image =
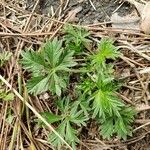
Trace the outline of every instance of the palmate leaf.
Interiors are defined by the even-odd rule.
[[[94,64],[98,67],[99,65],[103,65],[103,67],[104,67],[106,60],[107,59],[111,59],[115,60],[118,56],[119,58],[120,53],[118,52],[118,48],[113,45],[113,41],[111,39],[105,38],[103,39],[102,39],[98,47],[98,52],[93,56],[92,57],[93,61],[92,59],[92,64]]]
[[[64,144],[60,138],[55,134],[54,133],[50,133],[48,137],[48,141],[54,146],[52,147],[55,147],[59,150],[61,150],[63,144]],[[66,132],[65,128],[66,130],[66,124],[67,123],[63,122],[56,128],[58,129],[54,129],[61,135],[61,137],[65,139]]]
[[[80,95],[76,101],[74,101],[73,106],[74,107],[78,108],[82,110],[85,116],[89,116],[89,113],[91,109],[90,105],[90,101],[86,98],[86,94],[83,94],[79,93]]]
[[[103,119],[104,120],[106,120],[106,117],[109,116],[113,116],[115,114],[116,116],[120,116],[120,113],[119,112],[124,105],[112,92],[106,91],[98,90],[94,96],[93,99],[94,97],[93,104],[93,117],[96,117],[97,115]]]
[[[73,125],[80,126],[84,126],[86,125],[85,122],[88,119],[87,116],[84,115],[83,110],[78,110],[78,108],[74,105],[75,104],[70,102],[70,98],[68,97],[67,97],[62,100],[58,101],[58,107],[61,113],[61,121],[60,125],[56,128],[56,131],[70,144],[74,150],[76,149],[76,145],[79,141],[77,134],[78,134],[77,129],[74,128]],[[53,133],[49,135],[49,140],[57,149],[61,149],[63,145],[63,144],[59,138]]]
[[[58,115],[56,115],[50,112],[45,112],[47,111],[44,112],[40,112],[40,115],[44,118],[45,118],[47,122],[51,124],[52,123],[58,122],[58,121],[62,120],[62,117]],[[37,121],[39,126],[41,127],[44,126],[45,127],[46,126],[40,119],[38,119],[34,121]]]
[[[44,44],[43,49],[44,57],[50,66],[52,68],[56,68],[54,67],[58,66],[58,64],[60,60],[60,58],[63,52],[62,43],[62,41],[58,41],[56,37],[53,41],[48,41]]]
[[[100,132],[104,139],[105,138],[109,139],[115,134],[117,134],[118,137],[123,139],[126,140],[127,138],[127,136],[132,136],[131,123],[133,122],[135,113],[134,109],[131,107],[122,107],[120,111],[120,116],[116,116],[114,115],[108,118],[103,122],[101,120]]]
[[[75,51],[76,53],[81,52],[82,52],[84,48],[85,48],[89,49],[91,46],[91,42],[88,38],[88,37],[90,34],[89,32],[84,29],[80,28],[74,27],[73,26],[68,24],[68,26],[67,24],[64,28],[65,33],[68,33],[65,36],[65,41],[68,49],[69,48],[71,50]]]
[[[102,122],[102,124],[100,126],[100,132],[104,139],[106,138],[109,139],[113,136],[114,132],[114,121],[112,116],[111,118],[107,118],[106,121]]]
[[[45,44],[43,49],[45,53],[45,57],[51,67],[52,68],[56,71],[69,71],[69,68],[75,66],[77,64],[74,60],[73,62],[73,56],[74,52],[66,50],[65,51],[62,47],[62,41],[58,41],[56,38],[51,42],[52,41],[47,41],[47,43]]]
[[[114,134],[118,134],[117,135],[121,140],[121,138],[125,140],[127,139],[127,136],[131,136],[132,134],[131,129],[132,129],[130,124],[125,122],[123,118],[124,117],[117,117],[115,120],[115,117],[110,117],[112,118],[107,118],[107,120],[102,123],[101,122],[100,128],[100,132],[104,139],[105,138],[110,139]]]
[[[79,143],[79,140],[77,136],[77,130],[76,130],[73,128],[72,127],[69,121],[63,121],[57,128],[56,130],[64,139],[65,140],[69,143],[67,144],[70,144],[73,149],[76,150],[76,144]],[[64,144],[61,139],[57,137],[54,133],[50,133],[52,134],[49,134],[48,141],[55,147],[59,150],[63,149],[62,148],[63,145],[64,147]]]
[[[36,52],[32,50],[28,51],[25,51],[21,53],[21,54],[23,58],[20,62],[22,63],[24,69],[25,69],[32,72],[32,73],[36,74],[36,73],[38,74],[43,72],[44,74],[44,72],[47,68],[48,67],[44,59],[44,57],[40,52]]]
[[[66,88],[66,84],[67,80],[65,77],[65,74],[63,78],[62,75],[63,74],[58,75],[55,73],[54,72],[51,76],[50,81],[49,89],[54,95],[56,93],[59,97],[61,94],[62,89],[65,89]]]
[[[119,116],[115,121],[115,126],[114,124],[115,128],[114,126],[115,131],[117,134],[119,138],[124,138],[122,139],[126,140],[128,135],[131,136],[132,136],[132,131],[131,133],[132,129],[131,131],[132,127],[131,126],[132,121],[133,123],[134,117],[136,114],[134,108],[130,107],[123,107],[121,111],[120,110],[121,118]]]
[[[125,123],[122,117],[120,117],[116,119],[115,122],[115,126],[114,124],[115,131],[117,134],[119,138],[124,138],[122,139],[126,140],[128,134],[131,135],[130,131],[131,133],[131,128],[129,124],[125,124]]]
[[[68,144],[72,144],[71,145],[74,150],[76,149],[76,144],[79,143],[79,140],[77,136],[77,130],[76,130],[73,128],[72,127],[69,121],[66,123],[66,140],[70,143]]]
[[[62,99],[57,102],[58,110],[59,115],[56,115],[50,112],[43,112],[39,113],[47,120],[47,122],[57,125],[56,129],[55,129],[68,144],[70,144],[73,149],[76,150],[76,146],[78,142],[79,144],[78,133],[78,127],[86,126],[85,121],[87,121],[88,117],[84,115],[83,110],[80,110],[74,103],[74,102],[69,101],[72,100],[68,97]],[[64,149],[64,144],[60,138],[52,132],[52,133],[49,134],[48,139],[48,140],[53,146],[54,147],[59,150]],[[40,126],[40,127],[44,125],[38,118],[37,121]]]
[[[110,75],[104,72],[101,72],[97,75],[95,75],[95,83],[96,87],[93,94],[92,93],[91,99],[93,99],[93,115],[94,119],[97,115],[100,117],[104,120],[108,117],[110,117],[114,115],[119,116],[120,116],[120,114],[119,112],[124,105],[120,100],[115,94],[116,91],[118,87],[118,83],[117,85],[114,81],[114,77],[108,76]]]
[[[76,101],[71,103],[70,101],[71,101],[69,97],[65,97],[64,99],[58,101],[57,105],[62,114],[62,116],[64,119],[67,115],[67,117],[70,122],[75,124],[79,126],[84,126],[86,125],[85,122],[86,121],[88,120],[88,117],[84,115],[84,111],[77,108],[79,108],[79,105],[75,105],[77,104]]]
[[[88,31],[82,28],[76,27],[71,26],[73,25],[66,24],[68,25],[64,26],[64,31],[68,34],[64,37],[67,38],[66,40],[72,41],[72,39],[75,44],[78,43],[86,42],[90,42],[90,40],[86,38],[91,34],[88,32]]]
[[[53,114],[54,113],[46,112],[41,112],[40,114],[46,119],[48,123],[54,123],[59,121],[63,118],[61,116]]]
[[[0,89],[0,100],[6,101],[10,101],[14,100],[14,94],[10,92],[3,90],[5,89]]]
[[[78,111],[77,108],[78,107],[72,107],[72,109],[70,111],[70,120],[69,118],[70,122],[71,122],[79,126],[86,126],[85,120],[86,122],[88,120],[88,116],[83,115],[83,110]],[[74,106],[73,104],[72,106]]]
[[[57,94],[59,96],[61,95],[62,89],[66,88],[67,81],[69,78],[69,72],[71,68],[77,64],[74,60],[73,57],[73,52],[64,50],[62,47],[62,41],[58,41],[56,38],[52,41],[47,41],[43,46],[40,51],[36,52],[32,50],[30,51],[26,51],[22,53],[22,58],[21,62],[24,68],[32,73],[31,79],[27,82],[27,86],[30,93],[34,93],[36,95],[48,90],[50,90],[53,94]]]
[[[59,63],[57,67],[56,66],[56,70],[61,71],[70,71],[70,69],[68,69],[78,64],[74,61],[73,60],[73,56],[74,52],[65,50],[63,54],[61,55]]]
[[[29,80],[28,80],[27,84],[28,92],[30,92],[32,94],[36,95],[46,91],[49,89],[49,78],[50,80],[49,76],[37,76],[39,77],[34,77]]]

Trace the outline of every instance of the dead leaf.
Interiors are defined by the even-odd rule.
[[[145,4],[140,3],[134,0],[124,0],[134,5],[139,13],[141,18],[140,25],[141,30],[145,33],[148,34],[150,34],[150,2],[146,2]]]
[[[142,4],[134,0],[124,0],[130,3],[135,6],[139,14],[141,15],[144,7],[144,4]]]
[[[50,98],[50,95],[47,93],[43,93],[45,94],[41,94],[39,98],[42,99],[46,100]]]
[[[150,34],[150,2],[147,2],[143,10],[141,17],[142,17],[141,24],[140,26],[142,31],[147,34]]]
[[[74,22],[78,21],[78,18],[76,16],[82,9],[82,7],[80,6],[68,12],[68,17],[65,19],[69,22]]]
[[[126,29],[139,30],[140,29],[139,24],[140,18],[135,16],[131,16],[131,14],[127,16],[123,17],[119,16],[118,13],[114,13],[111,17],[112,26],[113,28]]]

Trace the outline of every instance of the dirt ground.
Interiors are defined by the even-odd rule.
[[[64,10],[63,14],[70,10],[74,9],[80,6],[82,9],[78,15],[76,16],[79,18],[79,22],[83,24],[91,24],[100,22],[105,21],[110,21],[110,18],[113,13],[119,7],[121,3],[115,0],[93,0],[91,5],[90,0],[70,0],[66,9],[67,10]],[[44,2],[44,0],[41,0],[40,7],[41,13],[43,14],[47,14],[49,13],[52,6],[54,7],[54,10],[59,7],[60,3],[60,1],[54,0],[49,0]],[[127,4],[123,4],[121,7],[117,12],[119,13],[119,15],[123,16],[131,12],[132,10],[132,6]]]
[[[122,3],[122,1],[118,0],[61,0],[40,0],[37,6],[35,11],[36,13],[32,19],[34,20],[31,26],[27,33],[38,31],[41,33],[43,31],[48,32],[52,30],[54,31],[58,29],[57,26],[59,22],[54,23],[49,26],[49,17],[56,19],[63,22],[67,17],[70,11],[80,7],[81,9],[76,15],[71,22],[75,24],[89,25],[94,24],[103,23],[101,27],[105,26],[105,22],[110,22],[112,14],[116,12],[121,16],[127,15],[136,10],[133,6],[126,2]],[[144,108],[138,115],[135,122],[134,127],[133,137],[129,137],[127,141],[121,141],[117,139],[108,140],[104,140],[100,137],[97,137],[97,131],[94,123],[89,124],[89,128],[85,129],[81,137],[84,147],[79,149],[102,150],[150,150],[150,126],[145,124],[150,123],[150,110]],[[128,102],[134,103],[134,105],[138,105],[142,106],[146,104],[149,105],[150,103],[149,91],[150,85],[150,76],[141,74],[143,75],[135,74],[134,66],[130,66],[130,63],[133,63],[137,68],[137,70],[148,66],[149,68],[150,64],[149,61],[141,56],[140,58],[138,54],[123,48],[122,52],[126,58],[130,58],[124,61],[120,60],[116,62],[116,68],[117,73],[122,75],[126,80],[126,84],[122,88],[120,93],[124,96],[123,99]],[[34,8],[36,1],[32,0],[17,0],[13,1],[7,0],[4,2],[8,5],[5,5],[0,2],[0,23],[1,23],[6,16],[7,20],[12,19],[13,21],[7,22],[5,26],[14,33],[21,34],[27,20],[26,15],[30,16],[29,15]],[[120,33],[112,32],[108,30],[108,32],[103,31],[96,31],[100,34],[98,35],[95,33],[93,38],[97,37],[100,38],[104,36],[114,36],[117,40],[118,47],[125,43],[121,41],[122,39],[130,41],[136,48],[142,51],[147,50],[145,54],[149,55],[150,47],[150,40],[144,37],[140,37],[140,35],[129,35]],[[14,38],[11,34],[7,36],[1,35],[0,40],[0,50],[4,48],[9,42],[9,48],[15,51],[17,48],[18,41],[23,39],[24,43],[21,48],[27,47],[38,46],[47,38],[49,38],[49,35],[40,36],[27,36],[29,37],[13,35],[17,38]],[[41,130],[33,133],[36,133],[36,138],[41,137],[45,137]],[[0,28],[0,32],[5,31],[2,24],[0,24]],[[138,129],[138,127],[143,125],[145,127]],[[48,100],[46,105],[50,105]],[[50,149],[47,145],[46,150]],[[33,105],[39,105],[33,102]],[[5,14],[4,11],[4,7],[7,6],[5,9]],[[36,26],[33,25],[36,21]],[[27,140],[26,144],[29,142]]]

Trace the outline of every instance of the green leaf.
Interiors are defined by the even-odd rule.
[[[77,133],[77,131],[76,130],[72,128],[68,120],[67,122],[65,121],[63,121],[58,127],[56,130],[72,147],[74,150],[76,149],[76,143],[80,142],[79,141],[79,140],[76,135]],[[58,137],[53,133],[52,132],[49,136],[49,139],[48,139],[52,144],[52,145],[58,149],[64,149],[62,148],[64,144],[60,138]]]
[[[127,136],[132,136],[132,130],[131,123],[133,122],[135,114],[136,114],[134,108],[130,107],[123,107],[121,111],[120,110],[121,118],[119,116],[115,121],[115,129],[114,127],[116,134],[117,132],[117,134],[119,138],[123,138],[125,141],[127,138]]]
[[[92,59],[92,64],[94,64],[98,66],[100,65],[104,65],[102,66],[104,67],[106,60],[107,59],[111,59],[115,60],[118,56],[119,57],[120,52],[119,54],[118,49],[118,48],[113,45],[113,41],[107,38],[105,38],[101,40],[99,46],[98,45],[98,50],[97,54],[96,54],[92,57],[93,61]]]
[[[32,51],[34,50],[23,52],[22,55],[23,59],[22,57],[21,63],[23,64],[24,69],[25,69],[31,72],[31,79],[27,82],[27,86],[29,90],[30,93],[34,93],[36,95],[48,90],[49,90],[53,93],[51,94],[56,94],[60,96],[62,92],[62,90],[66,88],[67,81],[69,78],[69,73],[70,69],[76,65],[77,63],[74,61],[73,56],[74,53],[69,51],[64,50],[62,46],[62,41],[58,41],[56,37],[53,41],[47,41],[40,50],[41,51]]]
[[[54,123],[59,121],[63,118],[61,116],[53,114],[54,113],[46,112],[42,112],[40,113],[42,116],[43,117],[47,120],[48,123]]]
[[[7,112],[7,116],[6,121],[9,125],[11,125],[14,118],[13,114],[12,113],[11,109],[8,108]]]
[[[64,144],[60,138],[55,134],[54,133],[50,133],[48,137],[48,141],[54,146],[52,147],[55,147],[59,150],[61,150],[63,145],[64,145]],[[67,123],[63,122],[57,127],[56,131],[61,135],[61,137],[65,139],[66,131],[66,124]]]
[[[27,86],[27,87],[30,93],[33,93],[35,95],[39,94],[48,90],[49,86],[49,82],[50,78],[49,76],[45,77],[43,76],[39,76],[37,77],[32,77],[29,81],[28,79]]]
[[[76,146],[79,141],[78,136],[77,138],[78,133],[76,128],[73,127],[75,126],[79,126],[81,127],[86,125],[85,121],[87,121],[88,117],[84,115],[83,110],[79,110],[79,108],[75,106],[75,103],[70,101],[72,100],[68,97],[64,97],[63,99],[58,101],[57,104],[59,110],[61,114],[61,120],[59,125],[56,130],[72,147],[75,150],[76,148]],[[49,135],[49,139],[52,144],[58,149],[63,149],[63,143],[61,143],[60,139],[52,133],[52,134]]]
[[[76,149],[76,144],[79,143],[79,139],[77,137],[77,131],[71,127],[69,120],[66,124],[66,138],[65,139],[70,143],[68,144],[72,144],[71,145],[74,150]]]
[[[52,41],[48,41],[44,44],[43,49],[45,57],[45,58],[48,62],[49,63],[51,68],[56,68],[54,67],[58,66],[61,55],[63,54],[62,41],[58,41],[57,38],[53,38],[55,39]]]
[[[88,120],[87,115],[86,117],[83,113],[83,110],[77,111],[76,107],[74,111],[72,107],[70,114],[71,115],[70,119],[70,122],[74,123],[79,126],[83,126],[81,125],[85,126],[86,126],[85,120],[86,122]]]
[[[76,108],[77,109],[81,109],[83,111],[84,115],[88,117],[89,116],[89,112],[91,111],[90,103],[89,105],[90,101],[88,99],[87,101],[86,94],[79,93],[79,95],[80,95],[76,101],[75,100],[72,107]]]
[[[14,94],[6,91],[2,88],[1,90],[0,88],[0,99],[6,101],[10,101],[14,100]]]
[[[107,116],[113,116],[115,114],[116,116],[120,116],[120,113],[119,112],[124,105],[114,94],[109,91],[104,91],[101,90],[97,91],[97,92],[94,97],[93,106],[93,117],[96,117],[98,115],[100,118],[101,116],[103,120],[105,120]]]
[[[122,107],[120,111],[120,116],[117,116],[113,115],[109,118],[105,118],[107,119],[104,121],[101,120],[101,124],[100,128],[101,132],[100,133],[102,134],[103,138],[111,139],[109,138],[111,137],[115,134],[117,134],[117,135],[121,140],[121,138],[125,140],[127,139],[127,136],[132,136],[132,132],[131,123],[132,123],[134,119],[135,113],[134,109],[131,107]]]
[[[123,138],[125,141],[129,132],[130,127],[124,123],[123,119],[120,117],[116,119],[115,122],[115,131],[117,134],[119,138]]]
[[[101,126],[100,127],[101,132],[100,130],[100,132],[104,139],[106,138],[109,139],[113,136],[114,130],[114,125],[113,121],[114,123],[113,118],[107,118],[107,120],[103,122]]]
[[[4,52],[0,52],[0,66],[3,66],[5,62],[9,60],[12,55],[12,53],[11,52],[3,51]]]
[[[85,48],[89,50],[90,48],[91,50],[91,40],[88,39],[88,37],[90,34],[87,30],[80,28],[74,27],[71,25],[67,24],[66,26],[65,24],[64,30],[66,34],[64,40],[65,38],[65,42],[68,50],[69,49],[75,51],[75,53],[77,53],[78,55],[78,53],[83,51],[84,49]]]
[[[112,115],[112,116],[108,118],[107,117],[105,121],[100,120],[101,124],[100,128],[101,132],[100,133],[102,134],[103,138],[105,138],[109,139],[114,135],[116,134],[120,139],[122,139],[126,140],[127,138],[127,136],[132,136],[132,132],[131,123],[133,122],[135,113],[134,109],[131,107],[122,107],[120,111],[120,116],[118,116]]]
[[[70,52],[66,50],[67,51],[63,51],[65,52],[61,55],[60,59],[59,64],[56,68],[56,70],[61,71],[67,71],[67,72],[71,70],[69,68],[76,66],[78,64],[74,61],[73,60],[73,56],[74,52]]]
[[[9,93],[2,99],[6,101],[10,101],[14,100],[14,94],[13,93]]]
[[[60,111],[61,111],[63,117],[64,115],[64,118],[67,117],[67,120],[79,126],[83,126],[81,125],[85,126],[87,124],[84,122],[88,120],[88,116],[84,115],[84,111],[79,109],[79,108],[76,104],[78,103],[74,102],[72,103],[69,101],[71,101],[69,97],[65,97],[64,99],[59,101],[57,106],[58,106]]]
[[[29,50],[31,51],[26,51],[21,53],[21,54],[23,58],[20,62],[22,63],[24,69],[25,69],[34,73],[41,74],[42,72],[45,73],[44,70],[48,67],[45,61],[44,62],[44,57],[41,53],[33,51],[34,50]]]

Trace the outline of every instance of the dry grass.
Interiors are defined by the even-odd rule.
[[[51,109],[51,99],[44,100],[39,97],[30,97],[27,93],[25,86],[26,76],[18,62],[20,55],[22,49],[34,47],[38,48],[47,38],[51,39],[56,36],[61,34],[60,30],[66,22],[70,21],[70,17],[75,16],[74,11],[68,15],[64,15],[62,10],[67,8],[68,1],[61,0],[59,8],[55,10],[51,7],[51,17],[44,15],[37,14],[39,0],[36,1],[31,11],[28,11],[23,8],[24,4],[23,1],[12,0],[12,1],[6,0],[8,1],[0,0],[0,51],[12,51],[13,56],[6,66],[0,69],[1,79],[7,79],[6,89],[13,87],[15,93],[16,89],[19,93],[17,93],[14,101],[10,102],[0,101],[0,150],[7,150],[5,149],[14,150],[49,150],[54,148],[46,141],[48,133],[48,129],[41,129],[33,123],[33,119],[39,114],[38,112]],[[109,141],[103,140],[99,137],[93,138],[91,135],[97,133],[96,128],[95,130],[93,124],[88,132],[93,132],[89,136],[85,137],[81,136],[81,141],[79,149],[120,149],[129,149],[127,148],[136,149],[142,147],[143,149],[150,148],[149,138],[150,130],[150,105],[149,107],[150,98],[150,35],[146,35],[142,33],[134,33],[134,31],[125,31],[118,29],[113,29],[106,26],[106,23],[101,23],[97,24],[82,26],[87,29],[92,33],[90,38],[94,41],[98,41],[102,37],[108,36],[114,38],[123,55],[116,63],[116,74],[119,78],[124,79],[125,83],[122,88],[122,89],[118,94],[125,102],[134,105],[138,111],[137,119],[135,120],[133,137],[128,140],[123,142],[116,139]],[[8,123],[8,112],[11,112],[12,122]],[[51,130],[54,128],[49,125]]]

